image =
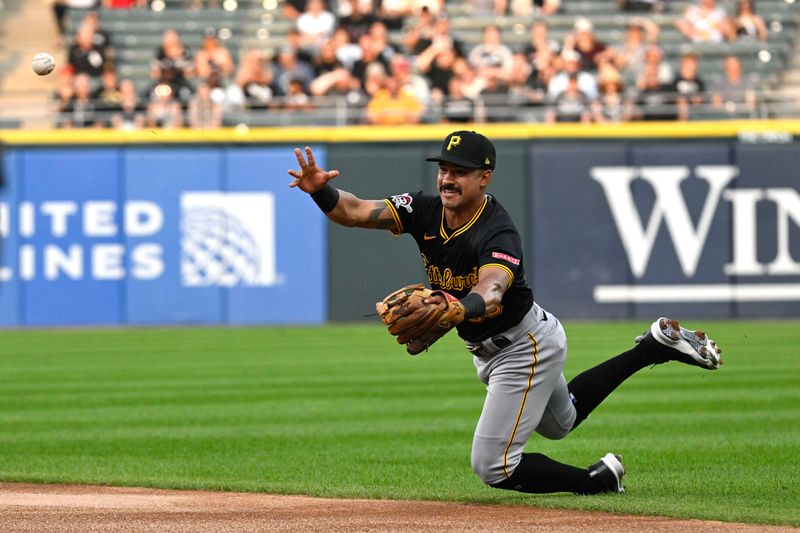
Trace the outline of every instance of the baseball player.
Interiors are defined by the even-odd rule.
[[[493,487],[531,493],[573,492],[579,494],[623,492],[624,467],[619,456],[609,452],[586,469],[565,464],[539,453],[523,453],[523,448],[534,431],[549,439],[561,439],[578,426],[616,387],[641,368],[673,360],[707,369],[717,369],[721,363],[720,350],[704,333],[685,330],[676,320],[660,317],[635,342],[633,348],[582,373],[567,383],[562,372],[567,354],[567,339],[558,319],[537,304],[527,283],[521,241],[512,219],[496,198],[486,193],[496,164],[495,148],[488,138],[473,131],[456,131],[445,137],[440,153],[426,160],[438,163],[437,195],[420,192],[399,194],[383,200],[363,200],[328,183],[340,173],[336,170],[326,171],[316,165],[311,148],[294,149],[300,169],[288,172],[294,178],[290,185],[308,193],[330,220],[342,225],[388,230],[397,235],[408,232],[417,242],[432,291],[421,285],[400,289],[375,306],[392,334],[413,354],[421,352],[454,327],[473,357],[478,376],[488,386],[485,401],[474,435],[471,457],[472,468],[482,481]]]

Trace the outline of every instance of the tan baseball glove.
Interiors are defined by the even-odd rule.
[[[396,336],[398,343],[405,344],[409,354],[415,355],[425,350],[449,331],[464,320],[464,308],[457,298],[443,291],[432,291],[420,283],[404,287],[388,295],[380,302],[376,303],[376,311],[392,335]],[[425,300],[433,298],[433,302],[425,303]]]

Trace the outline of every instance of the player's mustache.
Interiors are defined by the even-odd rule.
[[[439,189],[440,192],[448,191],[451,192],[461,193],[461,190],[456,186],[452,184],[443,184]]]

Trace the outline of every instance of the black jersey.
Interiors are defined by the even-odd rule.
[[[462,322],[457,328],[460,337],[471,342],[479,342],[502,332],[519,323],[533,304],[533,294],[526,281],[523,261],[521,240],[509,214],[492,196],[487,195],[482,206],[469,222],[458,228],[452,229],[446,226],[442,202],[438,195],[417,192],[393,196],[385,200],[391,211],[400,233],[408,233],[415,239],[420,250],[431,288],[448,292],[460,299],[467,295],[478,282],[480,270],[490,265],[507,270],[512,280],[497,311],[490,316],[472,319]]]

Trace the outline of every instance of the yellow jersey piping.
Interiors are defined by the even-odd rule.
[[[532,355],[533,359],[533,363],[530,370],[528,381],[511,435],[504,451],[503,462],[502,468],[504,474],[507,478],[511,477],[507,470],[508,452],[513,441],[521,419],[528,396],[533,384],[533,378],[535,374],[535,367],[538,362],[538,343],[532,333],[528,333],[528,336],[532,342],[533,346],[533,351]]]
[[[384,201],[390,209],[390,212],[397,226],[397,231],[391,230],[392,233],[397,236],[401,235],[403,232],[403,226],[398,213],[395,208],[391,201],[385,198]]]
[[[440,228],[440,234],[444,240],[444,245],[451,239],[462,234],[470,228],[480,216],[488,203],[488,197],[486,197],[483,203],[477,212],[473,216],[468,223],[467,223],[450,235],[448,236],[445,229],[445,221],[444,206],[442,210]]]
[[[505,271],[509,274],[510,278],[506,288],[510,287],[514,280],[514,274],[509,268],[504,265],[495,263],[490,263],[481,266],[478,271],[479,272],[485,268],[489,267],[494,268],[499,268]]]

